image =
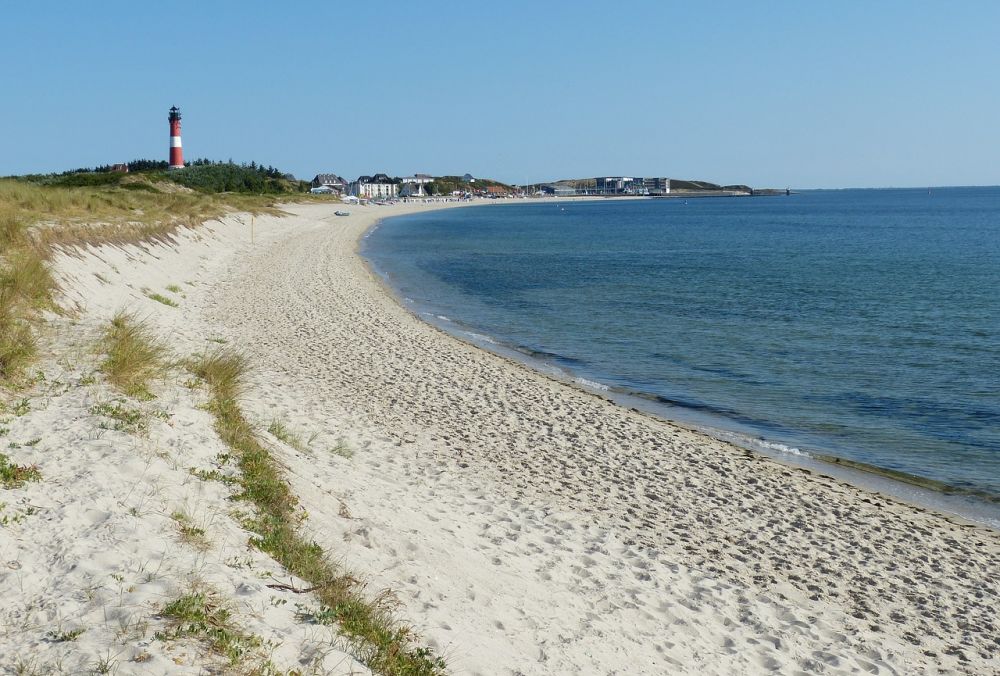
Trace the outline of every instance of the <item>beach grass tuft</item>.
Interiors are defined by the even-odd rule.
[[[178,307],[179,305],[177,302],[161,294],[154,292],[147,292],[147,297],[162,304],[166,305],[170,307]]]
[[[195,549],[202,551],[207,550],[212,546],[207,537],[205,529],[195,525],[192,519],[186,512],[180,511],[176,511],[171,514],[171,518],[176,522],[182,541]]]
[[[165,357],[168,349],[153,333],[147,324],[132,314],[120,310],[112,319],[103,336],[101,347],[107,355],[100,367],[110,383],[123,391],[127,395],[144,399],[151,398],[149,387],[150,380],[164,376],[166,369]]]
[[[301,452],[306,452],[306,445],[298,435],[292,431],[283,423],[275,418],[270,424],[268,428],[268,432],[281,441],[287,444],[293,448]]]
[[[331,450],[332,453],[346,459],[350,459],[354,456],[354,452],[346,440],[340,439]]]
[[[300,531],[301,517],[296,499],[267,449],[257,438],[252,427],[241,412],[237,398],[244,388],[247,365],[245,358],[234,352],[221,348],[203,356],[192,364],[192,371],[208,383],[212,393],[211,409],[216,418],[216,428],[223,441],[232,449],[240,470],[240,492],[235,498],[253,504],[256,514],[244,520],[244,526],[255,534],[250,543],[272,557],[290,573],[309,583],[353,649],[357,658],[375,672],[385,674],[429,675],[445,673],[445,662],[428,648],[418,646],[412,630],[395,618],[393,596],[387,592],[368,600],[358,578],[341,570],[329,561],[321,547]]]

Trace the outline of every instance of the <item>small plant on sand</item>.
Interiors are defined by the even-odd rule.
[[[241,631],[233,624],[231,611],[223,605],[215,594],[195,586],[189,593],[170,602],[163,608],[161,615],[172,620],[174,626],[167,632],[159,632],[154,636],[159,640],[168,640],[192,636],[204,641],[215,653],[226,658],[231,666],[245,667],[255,673],[274,673],[274,667],[262,657],[261,650],[264,644],[261,638]]]
[[[111,425],[101,423],[101,429],[112,429],[134,434],[145,432],[148,428],[148,420],[141,410],[125,408],[121,403],[113,403],[105,402],[94,406],[89,410],[93,414],[108,418],[115,422]]]
[[[225,350],[218,350],[202,357],[191,365],[192,371],[207,382],[212,394],[211,408],[216,418],[216,429],[222,439],[232,450],[240,471],[241,492],[234,498],[253,504],[255,513],[244,520],[244,525],[255,534],[250,543],[282,565],[287,571],[312,585],[310,591],[314,592],[352,648],[355,656],[372,670],[382,674],[435,675],[445,673],[445,662],[428,648],[415,645],[415,637],[411,629],[396,619],[394,598],[388,592],[369,599],[357,577],[341,570],[328,560],[322,548],[301,532],[301,511],[277,464],[241,412],[237,398],[244,389],[246,362],[242,356]]]
[[[0,452],[0,485],[4,488],[18,488],[22,486],[27,482],[41,480],[41,474],[36,466],[20,466],[11,464],[9,458]]]
[[[109,674],[116,670],[118,661],[117,659],[118,655],[112,655],[109,650],[104,657],[98,659],[95,663],[93,668],[94,674]]]
[[[165,288],[169,291],[176,294],[182,292],[182,288],[178,285],[174,284],[170,284]]]
[[[153,335],[151,329],[134,315],[120,310],[112,319],[102,338],[101,347],[108,357],[101,363],[101,369],[109,381],[128,395],[144,399],[152,398],[148,388],[150,380],[163,376],[166,370],[165,357],[167,351],[165,345]]]
[[[340,439],[337,443],[330,451],[334,454],[348,459],[353,458],[354,452],[345,439]]]
[[[86,631],[84,628],[78,628],[69,631],[53,630],[48,632],[46,636],[54,642],[70,642],[74,641]]]
[[[268,428],[268,432],[281,441],[301,452],[305,452],[306,445],[299,436],[286,427],[283,423],[276,419],[271,422]]]
[[[147,297],[162,304],[172,307],[178,307],[178,303],[175,301],[161,294],[153,292],[146,293]]]
[[[202,528],[195,526],[191,518],[186,512],[176,511],[171,514],[171,518],[177,523],[182,541],[196,549],[201,550],[206,550],[210,548],[210,543],[206,536],[206,531]]]

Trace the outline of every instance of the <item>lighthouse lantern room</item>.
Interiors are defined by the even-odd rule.
[[[175,105],[170,109],[168,118],[170,125],[169,169],[178,169],[184,167],[181,137],[181,114],[179,109]]]

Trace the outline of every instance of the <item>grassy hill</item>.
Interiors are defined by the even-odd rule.
[[[155,187],[159,183],[172,183],[208,194],[230,192],[260,194],[282,194],[308,192],[308,182],[295,180],[271,166],[257,165],[254,161],[248,165],[199,159],[182,169],[168,170],[166,162],[146,160],[135,160],[129,163],[129,172],[117,172],[106,166],[89,169],[78,169],[56,174],[40,174],[12,177],[17,180],[43,186],[58,187],[120,187],[127,189],[165,192]]]
[[[468,182],[459,176],[442,176],[434,178],[433,182],[426,185],[425,188],[429,194],[438,195],[449,195],[456,191],[472,193],[480,192],[491,186],[497,186],[512,192],[513,190],[509,185],[490,179],[477,178],[474,182]]]

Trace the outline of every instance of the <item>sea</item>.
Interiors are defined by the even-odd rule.
[[[1000,527],[1000,187],[804,191],[782,196],[584,201],[537,200],[427,212],[387,219],[366,235],[361,252],[412,311],[451,333],[582,387],[743,446],[796,463],[846,472],[902,496]]]

